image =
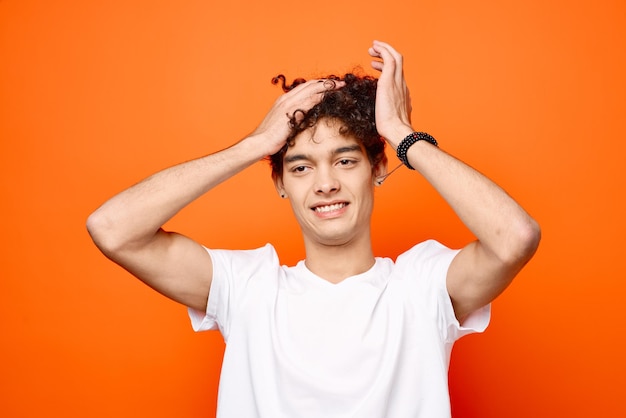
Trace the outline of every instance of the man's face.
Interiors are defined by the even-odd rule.
[[[295,215],[300,225],[306,244],[343,245],[359,239],[369,240],[370,224],[373,202],[374,173],[364,148],[356,139],[339,133],[340,122],[325,119],[318,121],[316,126],[304,131],[296,137],[294,145],[289,147],[283,159],[284,164],[282,178],[275,178],[277,190],[289,198]]]

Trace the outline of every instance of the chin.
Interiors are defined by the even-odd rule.
[[[320,244],[325,246],[332,247],[336,247],[343,246],[347,245],[350,241],[349,240],[341,239],[324,239],[326,240],[322,240],[318,241]]]
[[[349,244],[354,241],[354,236],[350,235],[337,233],[338,234],[332,234],[320,236],[317,237],[316,240],[319,244],[326,246],[344,246]]]

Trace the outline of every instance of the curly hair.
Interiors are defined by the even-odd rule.
[[[338,81],[345,82],[344,86],[337,89],[330,89],[324,93],[321,101],[307,111],[303,110],[297,110],[290,116],[291,133],[282,149],[269,157],[273,175],[282,176],[283,158],[289,147],[293,146],[296,136],[305,130],[315,126],[322,119],[338,120],[343,123],[339,132],[343,135],[353,136],[362,143],[367,153],[370,163],[374,166],[385,160],[385,141],[377,131],[375,120],[375,106],[377,79],[368,75],[360,76],[350,72],[341,77],[333,75],[325,77],[326,82],[334,83]],[[288,86],[285,76],[281,74],[272,79],[272,83],[276,85],[281,82],[283,91],[287,92],[307,81],[302,78],[296,78]]]

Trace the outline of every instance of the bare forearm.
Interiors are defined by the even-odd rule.
[[[184,207],[217,185],[264,157],[259,147],[254,145],[255,139],[248,138],[220,152],[171,167],[157,173],[116,195],[106,202],[90,216],[87,226],[98,247],[112,249],[124,246],[141,245],[151,240],[162,225],[166,222]]]
[[[540,231],[536,222],[502,189],[486,177],[427,141],[419,140],[409,146],[406,156],[409,165],[422,175],[448,203],[478,240],[465,246],[455,257],[448,270],[446,284],[457,318],[462,321],[469,313],[490,302],[501,293],[535,252],[540,238]],[[371,56],[382,61],[372,61],[372,67],[382,72],[378,82],[376,104],[376,120],[378,132],[386,138],[392,149],[396,150],[403,139],[413,132],[410,115],[411,110],[410,97],[402,71],[402,56],[389,45],[375,40],[369,52]],[[403,145],[402,152],[407,151]]]
[[[497,185],[477,171],[425,141],[419,141],[408,148],[407,156],[410,165],[425,177],[450,205],[464,223],[474,234],[485,249],[497,257],[506,260],[510,257],[522,259],[526,256],[530,257],[539,240],[539,231],[537,225],[520,206]],[[370,55],[382,61],[372,61],[372,67],[382,73],[378,83],[376,103],[376,122],[379,133],[386,138],[392,149],[396,150],[402,139],[413,132],[410,120],[410,97],[403,74],[403,58],[397,51],[384,42],[375,41],[369,51]],[[520,258],[519,253],[524,253]]]
[[[426,142],[420,140],[410,148],[407,155],[412,166],[426,178],[429,182],[448,203],[463,222],[477,238],[485,249],[490,251],[502,261],[514,263],[527,257],[533,253],[540,235],[537,224],[520,205],[495,183],[468,165]]]

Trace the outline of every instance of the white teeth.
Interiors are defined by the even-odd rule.
[[[344,203],[340,203],[331,205],[324,206],[320,206],[315,208],[315,211],[319,213],[323,213],[338,210],[342,208],[347,204]]]

